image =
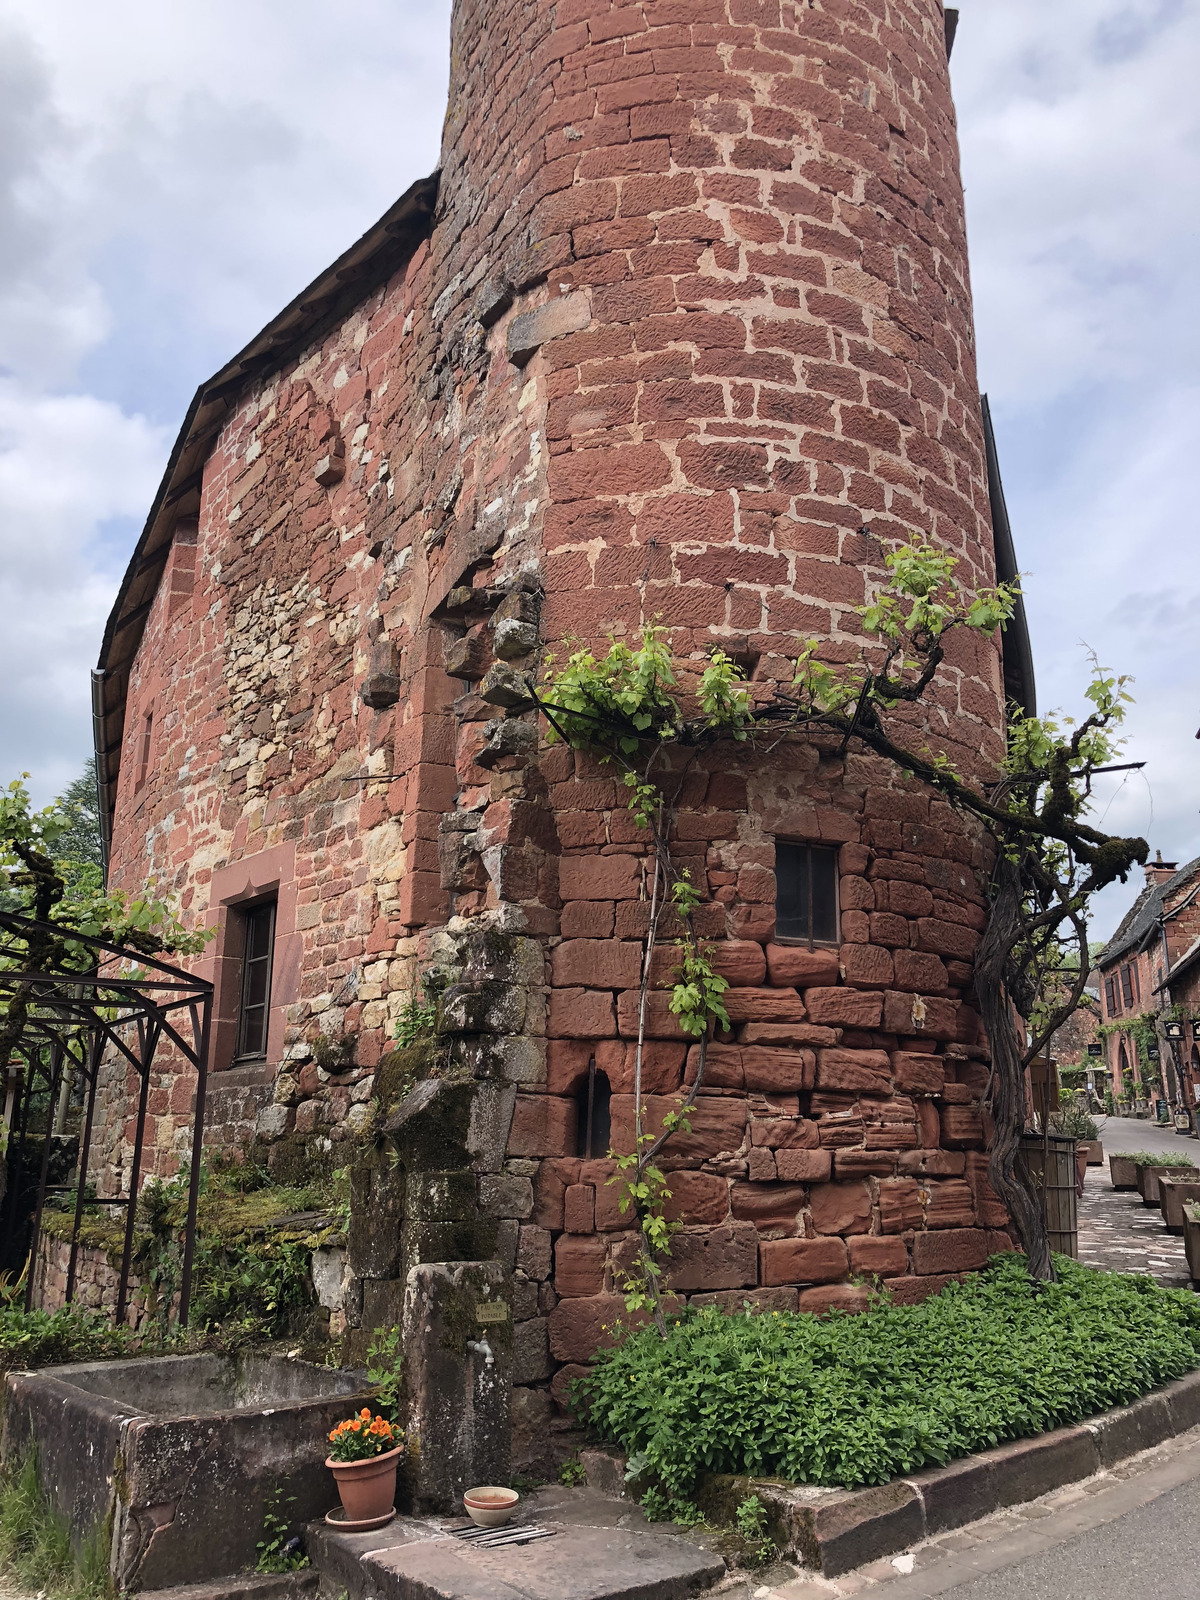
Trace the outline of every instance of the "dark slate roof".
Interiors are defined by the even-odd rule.
[[[1155,929],[1161,916],[1164,900],[1200,872],[1200,856],[1177,870],[1171,877],[1158,884],[1148,885],[1144,888],[1107,945],[1097,958],[1095,965],[1102,970],[1130,951],[1142,948],[1148,937]]]

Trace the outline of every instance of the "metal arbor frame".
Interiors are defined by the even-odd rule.
[[[16,1050],[26,1065],[14,1098],[10,1092],[8,1122],[10,1137],[19,1130],[22,1152],[29,1137],[30,1106],[39,1087],[48,1090],[47,1115],[30,1247],[25,1309],[30,1309],[47,1184],[54,1108],[61,1087],[64,1062],[74,1063],[86,1096],[77,1172],[76,1196],[65,1299],[69,1304],[74,1296],[80,1227],[84,1212],[98,1080],[103,1062],[114,1051],[139,1077],[138,1107],[128,1194],[99,1202],[125,1209],[125,1228],[115,1320],[119,1325],[125,1318],[149,1093],[157,1048],[166,1040],[197,1073],[179,1311],[180,1326],[186,1324],[190,1305],[214,985],[144,952],[0,910],[0,958],[0,1007],[7,1008],[19,997],[27,1007],[24,1029]],[[3,947],[15,938],[28,946],[30,936],[57,949],[68,942],[90,958],[84,972],[53,965],[33,970],[20,966],[20,952]],[[16,1222],[23,1160],[12,1196],[5,1196],[4,1226],[7,1232]]]

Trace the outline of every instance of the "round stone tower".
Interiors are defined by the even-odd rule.
[[[476,1073],[516,1087],[497,1220],[516,1240],[518,1394],[532,1426],[620,1314],[621,1267],[632,1247],[606,1151],[630,1147],[638,977],[647,918],[644,841],[608,771],[498,719],[489,662],[529,669],[568,638],[599,644],[657,620],[685,659],[723,646],[758,681],[781,677],[809,638],[833,661],[857,656],[860,607],[883,578],[887,550],[926,537],[958,555],[967,587],[996,581],[957,152],[941,0],[457,0],[440,201],[427,264],[429,316],[417,330],[434,372],[409,418],[406,475],[425,576],[390,636],[411,663],[424,619],[442,626],[448,675],[484,685],[454,701],[455,802],[439,823],[453,975],[446,1015]],[[768,754],[723,752],[695,763],[681,792],[673,850],[707,894],[698,918],[730,987],[731,1034],[716,1043],[690,1134],[668,1147],[677,1234],[667,1281],[678,1296],[814,1309],[864,1303],[872,1276],[915,1299],[1008,1246],[1004,1213],[986,1183],[985,1049],[971,1002],[972,960],[984,919],[987,849],[971,826],[877,757],[797,740]],[[992,772],[1004,746],[1000,638],[955,640],[911,731],[970,775]],[[689,1079],[688,1044],[660,993],[652,997],[646,1072],[653,1113]],[[507,928],[519,952],[471,936]],[[796,876],[817,889],[796,921]],[[546,986],[529,977],[540,941]]]

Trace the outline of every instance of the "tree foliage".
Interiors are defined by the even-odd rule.
[[[916,541],[886,555],[887,578],[859,613],[864,636],[857,660],[828,660],[828,648],[813,639],[797,652],[791,683],[749,683],[730,657],[716,649],[702,666],[673,658],[665,626],[646,625],[635,645],[614,638],[604,656],[580,648],[529,691],[549,727],[549,735],[619,766],[633,813],[648,833],[653,858],[650,927],[645,946],[635,1081],[636,1143],[624,1175],[645,1239],[665,1240],[658,1222],[665,1183],[649,1170],[670,1129],[651,1140],[643,1131],[640,1068],[651,963],[664,909],[673,904],[683,923],[679,980],[670,1003],[701,1043],[700,1069],[679,1110],[684,1119],[700,1088],[708,1030],[723,1010],[709,960],[694,930],[695,890],[672,864],[670,842],[673,809],[682,781],[676,751],[697,752],[726,741],[773,745],[791,738],[834,739],[881,755],[982,825],[996,843],[988,925],[978,957],[974,983],[993,1052],[988,1097],[997,1129],[991,1152],[991,1177],[1014,1219],[1036,1278],[1054,1277],[1038,1200],[1015,1166],[1025,1115],[1024,1071],[1078,1002],[1090,971],[1086,910],[1090,896],[1147,857],[1145,840],[1108,836],[1088,821],[1094,774],[1120,751],[1118,732],[1130,699],[1126,679],[1107,673],[1094,661],[1083,720],[1010,712],[1006,755],[989,781],[962,777],[914,714],[945,662],[947,637],[957,629],[989,638],[1013,616],[1018,590],[1014,584],[968,591],[958,578],[958,558],[928,543]],[[643,1248],[648,1300],[657,1308],[655,1252]]]

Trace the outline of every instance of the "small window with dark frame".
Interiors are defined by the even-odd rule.
[[[275,900],[254,904],[241,911],[244,937],[236,1055],[239,1060],[265,1057],[267,1051],[276,911]]]
[[[837,851],[832,848],[776,839],[776,938],[830,944],[839,943]]]
[[[1134,1002],[1134,992],[1131,966],[1126,964],[1121,968],[1120,975],[1122,1000],[1126,1008],[1131,1008]]]

